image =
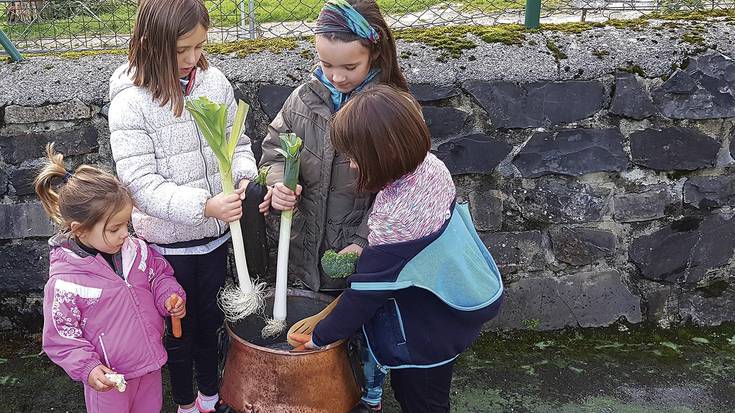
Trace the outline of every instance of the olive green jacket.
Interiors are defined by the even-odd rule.
[[[357,193],[356,188],[356,172],[350,169],[347,157],[333,149],[329,135],[330,122],[335,112],[329,91],[318,79],[314,78],[293,91],[269,127],[268,136],[263,140],[261,166],[271,166],[267,184],[282,182],[284,159],[275,149],[280,148],[279,133],[292,132],[302,138],[304,143],[301,158],[299,183],[303,188],[293,219],[289,259],[289,275],[304,281],[313,291],[343,289],[346,285],[343,279],[331,279],[323,273],[320,263],[321,254],[328,249],[340,250],[353,243],[363,246],[367,244],[368,229],[367,220],[374,197],[373,193]]]

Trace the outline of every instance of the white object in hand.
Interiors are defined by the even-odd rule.
[[[108,378],[107,379],[114,383],[117,388],[119,392],[124,392],[126,389],[126,382],[123,374],[115,373],[107,373],[104,375]]]

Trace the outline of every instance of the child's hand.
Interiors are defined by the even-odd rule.
[[[88,384],[95,390],[101,392],[105,392],[111,390],[115,385],[104,375],[107,373],[116,373],[104,365],[100,364],[91,371],[88,377]]]
[[[267,193],[264,197],[264,200],[258,207],[261,214],[268,216],[271,205],[272,193],[273,192],[272,187],[269,186],[267,189]]]
[[[232,222],[240,219],[242,215],[242,203],[240,197],[244,190],[243,188],[236,188],[233,193],[227,194],[221,193],[211,198],[206,202],[204,214],[207,217],[212,217],[225,222]]]
[[[246,189],[250,182],[248,179],[243,179],[239,182],[238,187],[240,189],[242,189],[242,194],[241,192],[240,198],[241,200],[245,200],[246,196]]]
[[[301,344],[295,347],[294,347],[292,351],[303,351],[315,349],[320,348],[316,346],[311,339],[312,335],[310,334],[291,333],[287,336],[292,340]]]
[[[292,191],[281,182],[280,182],[273,185],[271,200],[271,204],[275,209],[283,211],[287,210],[291,210],[296,206],[297,200],[302,191],[301,185],[297,185],[296,192]]]
[[[165,308],[170,314],[172,318],[183,318],[186,314],[185,301],[181,297],[176,294],[172,294],[165,302]]]
[[[356,253],[358,256],[362,254],[363,249],[362,247],[358,245],[353,243],[344,248],[338,252],[338,254],[342,254],[352,252]]]

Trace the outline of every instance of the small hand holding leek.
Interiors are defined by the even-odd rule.
[[[239,220],[242,215],[242,206],[241,197],[244,192],[244,188],[239,188],[228,194],[223,192],[211,198],[206,202],[204,214],[207,217],[212,217],[228,223]]]
[[[297,203],[299,197],[302,191],[302,185],[296,185],[296,189],[294,192],[281,182],[274,184],[271,193],[271,204],[275,209],[283,211],[294,209]]]

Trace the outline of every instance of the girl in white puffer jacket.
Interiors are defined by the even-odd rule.
[[[228,106],[228,130],[232,124],[237,107],[232,87],[221,71],[210,66],[202,52],[209,25],[209,16],[202,0],[142,0],[139,6],[136,24],[130,43],[128,63],[117,69],[110,80],[110,100],[109,120],[111,149],[119,178],[128,186],[136,205],[133,215],[133,225],[137,235],[153,245],[173,265],[175,277],[187,292],[189,317],[182,321],[183,336],[176,339],[167,331],[168,366],[174,399],[180,412],[213,411],[218,398],[217,377],[217,331],[223,322],[223,315],[216,302],[217,293],[224,283],[226,267],[228,223],[240,218],[244,188],[237,188],[234,194],[223,195],[216,157],[188,112],[183,109],[185,98],[203,96]],[[236,184],[256,176],[257,169],[249,138],[242,136],[237,146],[232,166],[233,180]],[[198,395],[193,392],[193,366],[196,366]]]

